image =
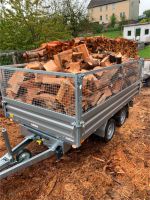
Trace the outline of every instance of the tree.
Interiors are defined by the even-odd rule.
[[[51,0],[49,4],[49,0],[48,2],[46,6],[45,6],[48,10],[48,12],[52,13],[56,13],[62,17],[63,21],[63,22],[69,29],[72,35],[72,36],[76,37],[80,31],[82,22],[85,20],[87,20],[86,9],[86,5],[84,0],[81,1],[77,0]]]
[[[122,31],[123,26],[126,24],[126,16],[124,15],[123,14],[120,18],[119,26]]]
[[[20,49],[20,50],[34,48],[43,42],[59,39],[64,39],[70,37],[70,33],[66,26],[64,25],[62,17],[56,13],[51,14],[47,13],[43,7],[43,1],[41,0],[29,1],[31,0],[8,0],[4,2],[1,1],[1,5],[0,9],[1,13],[0,28],[0,49],[2,50],[11,49],[15,50]]]
[[[110,17],[110,26],[114,28],[116,24],[117,20],[115,14],[111,14],[113,15]]]
[[[56,40],[67,39],[72,36],[76,37],[86,26],[83,26],[84,22],[88,20],[86,14],[85,4],[83,2],[76,0],[31,0],[1,0],[0,3],[0,50],[8,50],[6,49],[14,50],[21,50],[34,48],[38,46],[42,43],[47,41]]]
[[[147,10],[142,13],[147,16],[146,17],[146,18],[150,18],[150,10]]]

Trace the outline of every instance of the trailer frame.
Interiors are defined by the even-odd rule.
[[[123,107],[131,105],[134,98],[140,91],[141,85],[141,76],[142,72],[143,60],[142,59],[137,61],[134,60],[125,64],[132,64],[137,63],[138,70],[138,77],[136,81],[129,86],[123,89],[118,93],[111,97],[101,104],[89,110],[90,111],[83,112],[82,107],[82,85],[84,77],[104,70],[104,69],[99,70],[95,70],[79,74],[74,74],[58,72],[48,72],[42,71],[28,70],[21,68],[23,65],[16,66],[16,67],[10,68],[10,66],[3,66],[0,68],[1,72],[2,80],[6,79],[5,78],[4,70],[13,71],[22,71],[24,72],[46,74],[52,76],[62,76],[73,78],[75,85],[75,116],[70,116],[65,114],[54,112],[54,111],[28,104],[8,98],[5,94],[4,88],[6,87],[6,83],[2,81],[1,86],[2,91],[3,105],[4,112],[6,117],[20,124],[21,126],[21,133],[25,136],[25,140],[20,144],[16,147],[12,149],[9,143],[9,140],[7,136],[7,131],[3,129],[3,135],[5,140],[8,153],[0,159],[0,179],[4,178],[13,173],[19,170],[49,157],[55,154],[59,160],[63,154],[68,151],[71,147],[76,148],[80,147],[84,140],[86,140],[90,135],[99,130],[98,136],[104,137],[105,135],[104,131],[106,126],[107,122],[117,114]],[[20,151],[18,148],[24,149],[26,145],[26,142],[38,141],[39,140],[49,149],[37,155],[36,155],[29,159],[19,163],[14,159],[14,155]],[[121,65],[117,65],[105,68],[105,70],[109,70],[114,69],[114,67],[118,68],[122,72],[124,65],[120,64]],[[123,72],[121,78],[125,78]],[[4,165],[6,165],[6,170],[4,166]],[[5,163],[4,161],[8,161]]]

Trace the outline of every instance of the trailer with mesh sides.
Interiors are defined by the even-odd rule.
[[[25,63],[25,61],[23,57],[23,52],[15,51],[8,51],[6,52],[0,52],[0,66],[8,65],[13,64],[21,63]],[[0,108],[1,106],[1,99],[2,101],[1,91],[0,93]]]
[[[115,127],[123,125],[129,115],[129,107],[133,105],[133,98],[139,93],[141,86],[141,77],[143,62],[142,60],[132,60],[129,62],[100,69],[77,74],[57,72],[47,72],[45,71],[24,69],[22,64],[17,67],[1,66],[0,70],[1,74],[1,84],[4,112],[6,117],[20,124],[21,129],[21,133],[26,138],[14,148],[11,147],[6,129],[2,128],[2,134],[4,138],[8,153],[3,156],[0,160],[0,179],[4,178],[11,174],[16,172],[21,169],[47,158],[55,154],[58,160],[59,158],[72,147],[75,148],[79,148],[84,141],[92,134],[94,133],[103,138],[106,142],[111,140],[115,132]],[[46,87],[47,93],[50,94],[58,93],[59,88],[53,85],[47,85],[43,83],[36,83],[37,78],[45,80],[45,78],[52,79],[53,77],[69,79],[73,86],[72,89],[65,87],[65,94],[62,98],[60,94],[59,95],[63,102],[63,106],[59,104],[59,109],[57,103],[50,104],[49,100],[45,101],[38,101],[30,97],[36,92],[41,91],[41,88]],[[26,81],[34,80],[35,81],[33,85],[25,83],[31,93],[28,93],[23,88],[19,89],[19,94],[15,95],[10,90],[10,80],[14,73],[24,74]],[[85,105],[85,94],[88,90],[85,91],[85,82],[87,88],[92,87],[94,96],[101,93],[99,100],[95,106],[89,105]],[[32,153],[25,147],[33,141],[36,141],[40,144],[46,145],[47,149],[37,155],[32,156]],[[86,77],[100,73],[104,73],[98,82],[94,79],[91,86]],[[109,88],[112,92],[108,95],[107,91]],[[19,86],[14,84],[12,88],[16,88]],[[90,94],[86,99],[91,98]],[[63,108],[67,105],[67,109]]]

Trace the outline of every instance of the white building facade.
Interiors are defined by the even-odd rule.
[[[125,25],[124,28],[123,34],[124,38],[132,40],[136,40],[137,41],[146,43],[150,43],[150,23],[146,23],[142,24],[135,24]]]

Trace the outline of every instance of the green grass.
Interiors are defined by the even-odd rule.
[[[123,35],[122,36],[122,31],[108,31],[110,32],[105,32],[101,34],[100,35],[100,36],[104,36],[109,38],[113,38],[122,37]]]
[[[150,46],[146,46],[143,50],[139,50],[139,56],[143,58],[150,58]]]

